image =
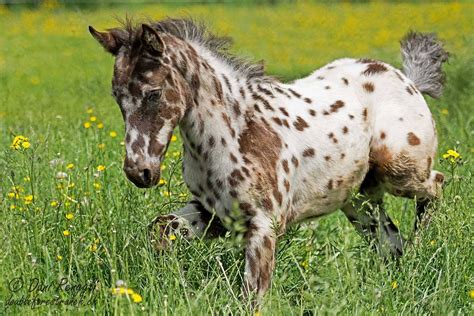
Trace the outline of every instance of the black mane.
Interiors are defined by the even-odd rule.
[[[180,19],[166,18],[167,19],[148,23],[159,32],[166,33],[185,41],[195,43],[208,49],[216,57],[223,60],[237,71],[249,79],[254,78],[265,78],[263,62],[253,63],[244,58],[238,57],[230,53],[229,49],[232,45],[232,38],[225,36],[218,36],[210,32],[204,23],[185,18]],[[128,18],[122,23],[129,36],[127,45],[131,47],[135,46],[138,42],[141,28]]]

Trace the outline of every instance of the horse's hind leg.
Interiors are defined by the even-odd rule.
[[[383,198],[384,190],[382,184],[376,181],[373,171],[369,171],[361,186],[360,191],[364,197],[355,199],[352,204],[345,205],[342,210],[354,226],[361,234],[367,238],[369,242],[375,241],[374,246],[384,255],[389,251],[393,256],[398,257],[403,254],[403,246],[405,242],[398,229],[386,213],[383,207]]]
[[[179,235],[187,239],[204,236],[211,238],[221,236],[225,234],[226,230],[219,219],[210,212],[205,209],[200,202],[196,200],[192,200],[182,208],[175,212],[170,214],[157,216],[149,226],[149,232],[152,244],[156,251],[161,251],[166,249],[174,237],[173,236]]]

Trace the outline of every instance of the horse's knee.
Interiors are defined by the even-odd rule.
[[[173,214],[166,215],[162,215],[157,217],[150,223],[148,227],[151,244],[156,251],[160,252],[167,249],[172,241],[175,239],[178,234],[184,237],[189,237],[190,231],[186,226],[185,220]]]

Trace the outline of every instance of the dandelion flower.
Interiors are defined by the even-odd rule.
[[[65,215],[66,219],[71,220],[74,218],[74,214],[72,213],[68,213]]]
[[[67,164],[66,168],[69,169],[73,169],[74,168],[74,164],[72,163],[68,163],[70,164]]]
[[[18,149],[24,148],[26,149],[30,147],[29,139],[26,137],[22,135],[17,135],[19,136],[15,136],[10,147],[15,150],[20,150]]]
[[[84,128],[89,129],[91,127],[91,123],[89,122],[84,122],[83,124]]]
[[[56,201],[51,201],[50,206],[53,207],[57,207],[58,206],[58,202]]]
[[[470,290],[469,293],[469,297],[472,299],[474,299],[474,290]]]
[[[98,143],[98,147],[101,151],[102,150],[105,148],[105,144],[104,143],[100,143],[99,145]]]
[[[95,111],[91,108],[88,108],[86,111],[87,114],[91,114]]]
[[[458,160],[462,158],[460,154],[454,150],[450,149],[442,156],[442,157],[447,160],[448,160],[452,163],[454,163]]]
[[[25,182],[30,182],[31,180],[32,179],[28,176],[27,176],[23,178]]]
[[[92,116],[88,119],[92,122],[94,122],[98,119],[97,118],[96,116]]]
[[[450,114],[449,113],[448,109],[444,108],[446,109],[442,109],[441,112],[441,114],[446,115]]]
[[[396,280],[395,280],[391,282],[391,285],[392,289],[396,289],[398,286],[398,284]]]
[[[67,237],[71,235],[71,232],[68,230],[64,230],[63,233],[64,236]]]
[[[159,185],[163,185],[166,184],[166,180],[162,179],[159,180]]]
[[[63,256],[59,255],[57,255],[56,258],[57,261],[61,261],[63,258]]]
[[[13,192],[10,192],[7,194],[8,198],[13,199],[18,195]]]
[[[141,300],[143,300],[141,295],[137,293],[133,293],[131,296],[132,299],[134,303],[139,303],[143,301]]]
[[[109,136],[113,138],[117,137],[117,133],[114,131],[110,131]]]
[[[93,185],[96,190],[100,190],[102,186],[101,185],[100,183],[94,182]]]
[[[177,138],[174,134],[171,138],[172,143],[173,142],[177,141]]]
[[[304,260],[306,261],[301,262],[301,264],[300,264],[305,270],[308,269],[309,265],[309,264],[308,260]]]
[[[172,241],[176,240],[177,236],[176,238],[176,235],[173,234],[168,237],[170,241]]]
[[[97,167],[97,171],[101,172],[105,170],[107,168],[103,165],[100,165]]]
[[[435,240],[431,240],[430,243],[431,246],[433,246],[437,243],[436,242]]]
[[[102,123],[98,123],[97,126],[98,129],[103,129],[104,128],[104,124]]]

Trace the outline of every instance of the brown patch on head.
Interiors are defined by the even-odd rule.
[[[312,148],[306,148],[303,152],[303,157],[313,157],[315,153],[314,149]]]
[[[386,137],[385,131],[384,133],[383,130],[380,134],[380,138],[383,139],[387,138]]]
[[[362,72],[363,75],[370,75],[382,73],[388,71],[387,67],[384,65],[380,63],[376,62],[377,63],[370,63],[365,70],[365,71]]]
[[[374,92],[375,88],[373,83],[369,82],[365,82],[362,86],[365,91],[370,93]]]
[[[412,132],[409,132],[407,135],[407,140],[410,145],[415,146],[420,144],[421,142],[419,138]]]
[[[295,122],[293,124],[297,130],[302,131],[306,128],[310,127],[309,126],[306,121],[299,116],[297,116],[297,118]]]

